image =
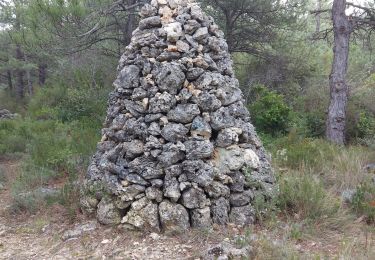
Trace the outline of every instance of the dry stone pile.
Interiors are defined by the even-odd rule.
[[[16,118],[17,114],[12,114],[9,110],[5,109],[0,109],[0,120],[3,119],[12,119]]]
[[[114,82],[115,90],[110,94],[108,111],[102,138],[90,166],[82,189],[81,204],[84,211],[95,215],[102,224],[119,224],[125,228],[155,231],[181,231],[190,227],[203,228],[209,227],[214,223],[222,225],[231,222],[240,225],[252,224],[256,219],[253,201],[257,199],[270,200],[275,188],[275,180],[264,150],[250,121],[250,115],[244,104],[238,81],[234,76],[231,59],[223,33],[209,16],[203,13],[200,7],[192,1],[180,0],[153,0],[140,10],[141,19],[139,26],[133,33],[132,41],[119,62],[118,77]]]

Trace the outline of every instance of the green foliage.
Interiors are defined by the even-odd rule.
[[[321,140],[316,140],[309,138],[304,138],[292,132],[287,137],[281,138],[274,142],[272,146],[274,157],[279,165],[283,167],[287,167],[293,169],[297,169],[301,167],[301,166],[309,168],[318,164],[324,156],[326,160],[330,160],[333,157],[329,154],[334,148],[327,143]]]
[[[7,180],[6,172],[5,171],[1,165],[0,167],[0,184],[2,184],[6,182]]]
[[[318,179],[313,176],[307,175],[287,177],[280,180],[279,184],[280,186],[280,191],[278,199],[278,206],[285,214],[293,216],[296,214],[302,219],[315,220],[323,219],[328,216],[332,216],[338,212],[340,205],[339,201],[334,199],[330,194],[328,194],[323,185]]]
[[[38,90],[29,105],[28,111],[33,118],[40,119],[53,119],[65,122],[71,122],[78,120],[95,121],[98,125],[103,119],[105,114],[107,95],[109,90],[103,87],[104,82],[99,77],[92,80],[88,72],[78,70],[74,74],[72,79],[73,83],[72,84],[58,80],[52,84]]]
[[[251,104],[250,109],[252,115],[253,121],[258,130],[267,133],[274,135],[281,133],[286,133],[290,125],[291,121],[291,110],[288,106],[284,101],[282,96],[272,91],[267,90],[264,86],[258,86],[254,88],[254,92],[257,98],[254,103]]]
[[[361,216],[365,216],[368,222],[371,223],[375,223],[375,186],[369,181],[370,182],[365,182],[358,186],[355,194],[351,203],[351,205],[353,209],[357,214]]]

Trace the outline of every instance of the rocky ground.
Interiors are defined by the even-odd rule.
[[[222,242],[229,234],[222,230],[214,233],[207,231],[193,231],[182,234],[165,234],[130,232],[111,227],[105,227],[92,220],[86,219],[83,215],[78,215],[78,219],[73,223],[70,222],[65,210],[60,206],[53,206],[34,215],[12,215],[9,210],[12,202],[10,191],[11,179],[17,175],[17,169],[20,164],[16,161],[2,161],[1,164],[8,176],[9,183],[6,183],[0,191],[0,235],[0,259],[108,259],[197,259],[212,245]]]
[[[298,238],[296,228],[299,223],[295,220],[286,221],[279,219],[274,220],[267,224],[252,226],[242,229],[230,225],[225,228],[214,227],[210,230],[197,230],[176,234],[163,234],[134,232],[101,225],[94,220],[85,218],[82,214],[77,213],[77,218],[72,222],[65,208],[58,205],[51,206],[33,215],[27,214],[12,214],[9,210],[12,204],[10,189],[13,180],[18,174],[19,162],[14,160],[0,160],[0,164],[6,172],[7,181],[0,190],[0,259],[165,259],[214,259],[221,254],[232,256],[237,259],[312,259],[318,257],[344,259],[370,259],[374,252],[372,232],[367,232],[360,228],[350,231],[350,236],[339,234],[327,233],[309,237]]]

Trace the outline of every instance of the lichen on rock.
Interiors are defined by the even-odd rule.
[[[275,179],[266,154],[250,120],[250,114],[246,108],[238,82],[233,73],[232,63],[227,44],[222,33],[211,17],[207,16],[195,1],[169,0],[152,0],[150,4],[145,4],[140,12],[141,20],[119,63],[118,76],[114,83],[115,90],[110,94],[106,121],[97,150],[91,161],[82,190],[97,186],[103,187],[102,192],[82,192],[81,203],[83,211],[96,215],[101,224],[113,224],[132,229],[156,231],[182,231],[191,227],[208,229],[213,223],[224,225],[229,222],[241,225],[252,224],[256,219],[254,201],[255,195],[270,201],[275,189]]]

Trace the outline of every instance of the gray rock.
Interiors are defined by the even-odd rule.
[[[180,143],[175,144],[171,143],[167,143],[163,148],[162,152],[158,158],[159,161],[163,167],[167,167],[171,165],[175,164],[185,158],[184,146]]]
[[[169,123],[163,128],[161,134],[163,137],[165,139],[170,142],[174,142],[183,141],[187,138],[187,135],[189,131],[185,126],[181,124]]]
[[[194,80],[198,79],[205,71],[204,69],[200,68],[191,68],[187,71],[186,75],[187,79],[191,81]]]
[[[199,107],[195,104],[178,104],[173,110],[169,111],[167,116],[170,121],[186,124],[191,123],[196,116],[200,114],[200,112]]]
[[[126,202],[134,200],[136,197],[138,195],[144,192],[145,191],[145,187],[142,185],[136,184],[134,184],[123,188],[123,191],[120,197],[122,201],[124,201]]]
[[[152,122],[150,125],[149,129],[148,127],[148,133],[154,136],[160,136],[161,134],[161,129],[159,123],[155,122]]]
[[[99,201],[96,197],[89,194],[85,194],[80,197],[80,207],[85,214],[90,215],[96,212],[97,206],[99,202]],[[1,188],[0,190],[1,192]]]
[[[156,27],[161,27],[162,25],[162,21],[160,16],[153,16],[151,17],[150,17],[140,20],[139,25],[139,29],[143,30],[146,29],[150,29]]]
[[[191,211],[191,217],[192,227],[197,228],[211,228],[212,224],[210,209],[209,207],[205,207],[207,208],[199,209],[195,209]]]
[[[211,138],[212,134],[212,130],[210,125],[206,120],[199,116],[198,116],[193,120],[190,131],[191,132],[191,136],[196,139],[205,139],[209,140]]]
[[[164,196],[171,199],[172,202],[177,202],[181,196],[181,193],[179,187],[179,182],[178,182],[176,177],[171,177],[167,175],[164,181]]]
[[[205,187],[211,184],[213,180],[214,174],[213,167],[205,163],[201,160],[186,160],[182,163],[183,171],[186,174],[187,180],[196,183],[201,187]]]
[[[211,184],[206,187],[205,186],[205,191],[206,191],[210,198],[219,199],[217,198],[223,197],[228,198],[230,194],[230,190],[229,187],[217,181],[213,181]]]
[[[137,88],[139,84],[140,73],[140,69],[136,66],[135,65],[131,65],[123,68],[120,72],[117,78],[114,83],[115,88],[125,88],[123,89]]]
[[[208,158],[212,157],[214,151],[214,147],[212,143],[208,140],[189,140],[184,143],[184,144],[186,148],[186,158],[189,160],[194,160]]]
[[[230,190],[234,192],[243,192],[244,190],[244,186],[246,181],[245,177],[241,172],[237,171],[232,174],[231,173],[231,177],[233,181],[229,186]]]
[[[230,80],[229,83],[230,84],[225,84],[219,87],[216,91],[216,95],[218,98],[222,103],[222,104],[226,106],[234,103],[238,101],[242,100],[242,93],[240,89],[236,86],[238,84],[236,84]]]
[[[176,42],[183,34],[182,27],[181,23],[177,22],[173,22],[175,23],[170,23],[164,26],[164,30],[166,31],[167,35],[167,40],[171,42]]]
[[[239,142],[239,135],[242,134],[242,130],[240,128],[236,128],[232,127],[234,128],[228,128],[220,130],[216,141],[216,145],[220,147],[226,147],[230,146]]]
[[[222,104],[221,103],[221,102],[216,96],[205,91],[203,91],[196,99],[196,103],[197,103],[202,112],[209,112],[214,111],[220,108]]]
[[[195,20],[188,20],[184,25],[184,31],[186,34],[193,35],[201,26],[199,22]]]
[[[127,225],[128,229],[130,225],[130,227],[135,229],[139,229],[141,230],[158,232],[160,231],[159,220],[158,209],[158,205],[149,201],[146,197],[139,200],[132,203],[131,208],[124,218],[122,219],[121,223]]]
[[[245,167],[254,168],[258,168],[260,163],[259,158],[251,149],[244,149],[237,146],[231,146],[230,149],[220,148],[215,148],[215,157],[212,161],[215,166],[220,172],[225,173],[229,173],[233,171],[237,171]]]
[[[250,203],[254,198],[254,193],[250,190],[245,191],[240,193],[232,193],[230,196],[230,202],[231,206],[235,207],[239,207],[244,206]]]
[[[237,118],[240,118],[244,120],[248,120],[250,116],[250,114],[249,112],[242,102],[243,101],[239,101],[232,104],[228,107],[231,115]]]
[[[163,180],[161,179],[154,179],[150,180],[151,185],[156,188],[162,188],[163,186]]]
[[[151,98],[149,104],[149,112],[153,114],[164,113],[165,113],[171,110],[172,107],[176,104],[176,100],[175,97],[170,94],[166,92],[165,92],[162,94],[158,93],[155,97]]]
[[[182,203],[185,207],[189,209],[204,208],[210,205],[210,201],[206,196],[203,190],[199,188],[195,188],[193,187],[183,192],[182,197]]]
[[[211,114],[211,119],[210,123],[212,128],[215,130],[221,130],[225,128],[229,128],[234,126],[235,124],[235,119],[230,113],[229,109],[226,107],[221,107],[221,108]]]
[[[252,224],[256,221],[255,209],[250,205],[246,206],[240,207],[233,207],[231,210],[229,217],[230,222],[240,226],[244,226],[247,225]]]
[[[371,163],[373,164],[368,164],[364,167],[367,172],[372,173],[370,172],[375,173],[375,163]]]
[[[185,88],[184,87],[176,97],[176,99],[177,99],[179,103],[184,104],[188,103],[192,96],[192,93],[187,89]]]
[[[167,168],[165,170],[166,175],[172,177],[179,177],[182,173],[182,166],[179,164],[170,166]]]
[[[344,202],[347,203],[352,203],[353,201],[354,196],[356,195],[357,191],[356,189],[346,189],[348,190],[344,190],[341,194],[341,197]]]
[[[200,22],[204,21],[206,17],[206,16],[203,12],[198,5],[192,5],[191,8],[191,17],[194,19],[198,20]]]
[[[216,200],[212,200],[211,210],[212,218],[213,222],[220,225],[224,225],[229,222],[229,216],[230,206],[229,201],[224,198],[220,198]]]
[[[0,109],[0,119],[13,119],[17,117],[17,114],[12,114],[9,110],[5,109]]]
[[[137,174],[127,174],[124,179],[129,182],[131,183],[138,184],[144,186],[146,186],[150,184],[140,176]]]
[[[162,66],[156,78],[156,82],[158,86],[161,91],[165,91],[172,95],[176,95],[180,90],[182,87],[185,80],[185,75],[178,64],[168,63],[163,65]]]
[[[85,233],[87,233],[93,231],[97,229],[97,225],[96,221],[91,221],[84,224],[77,224],[73,229],[67,230],[64,232],[61,238],[64,241],[68,241],[66,240],[77,238],[81,236]]]
[[[193,36],[194,40],[195,40],[199,42],[203,42],[206,38],[207,40],[208,34],[209,36],[208,29],[207,27],[206,27],[202,27],[198,29],[197,29]]]
[[[157,15],[158,11],[156,8],[149,4],[144,4],[140,11],[141,18],[142,17],[150,17],[156,15]]]
[[[145,121],[146,123],[150,123],[158,120],[164,115],[160,113],[156,113],[158,114],[149,114],[145,115]]]
[[[121,215],[119,211],[115,206],[113,202],[108,199],[104,198],[99,202],[99,203],[97,207],[97,213],[96,215],[97,219],[101,224],[106,225],[113,225],[120,224],[121,220]]]
[[[190,45],[186,42],[181,40],[178,40],[176,43],[177,50],[182,53],[188,53],[190,49]]]
[[[138,156],[142,154],[143,154],[144,150],[144,143],[140,140],[134,140],[129,143],[127,143],[124,147],[126,150],[126,157],[130,159],[133,159]]]
[[[148,94],[147,91],[142,88],[135,88],[133,92],[131,97],[133,101],[134,100],[141,100],[147,97]]]
[[[249,246],[246,246],[240,249],[234,246],[227,242],[223,242],[221,243],[213,246],[207,249],[202,255],[202,259],[205,260],[215,260],[234,259],[253,259],[252,254],[253,249]]]
[[[186,230],[190,227],[189,220],[189,215],[187,211],[183,206],[179,204],[175,204],[168,201],[163,201],[159,206],[159,210],[160,222],[163,229],[167,232],[172,232],[170,233],[178,232],[182,232]]]

